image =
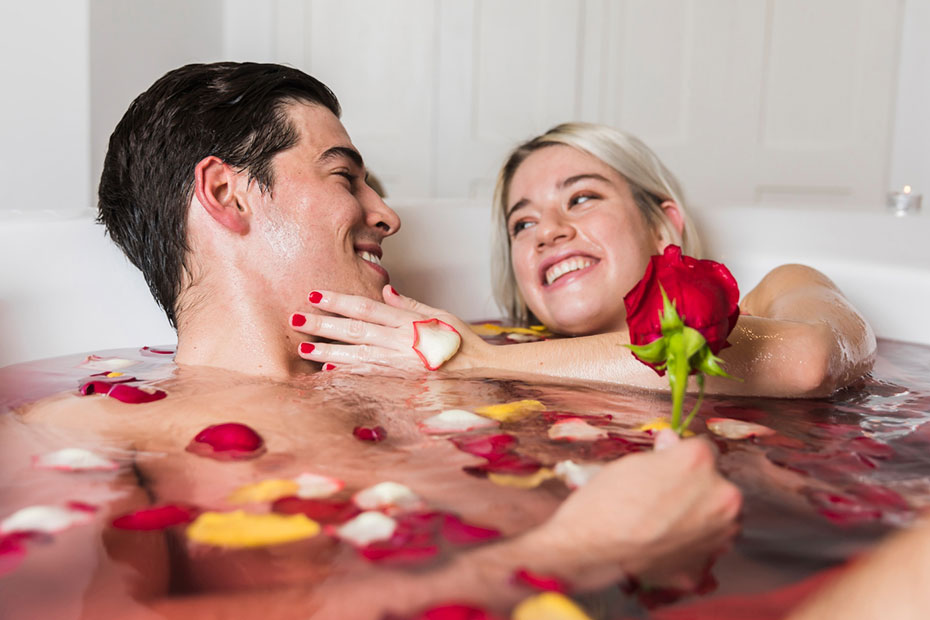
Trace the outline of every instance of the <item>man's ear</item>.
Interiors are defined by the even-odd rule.
[[[684,218],[680,209],[675,201],[667,200],[660,204],[667,226],[661,227],[657,230],[657,244],[659,253],[662,253],[667,245],[672,244],[681,245],[684,231]],[[674,238],[669,238],[669,232],[676,233]]]
[[[242,235],[248,234],[251,214],[247,203],[237,190],[241,175],[216,156],[208,156],[195,165],[195,195],[203,208],[216,222],[231,232]]]

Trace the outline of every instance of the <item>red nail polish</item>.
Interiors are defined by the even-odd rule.
[[[299,327],[303,326],[306,322],[306,318],[304,315],[294,313],[291,318],[291,325],[295,327]]]
[[[393,295],[398,296],[399,296],[399,294],[393,286],[391,286],[390,289]]]
[[[336,365],[328,362],[323,365],[322,370],[327,371],[334,370],[336,367]]]
[[[309,294],[308,299],[310,303],[316,304],[320,302],[322,298],[322,294],[317,291],[313,291]]]
[[[300,353],[305,354],[311,354],[315,347],[312,343],[306,342],[302,342],[299,347]]]

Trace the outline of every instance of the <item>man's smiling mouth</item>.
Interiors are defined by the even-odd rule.
[[[376,265],[381,265],[381,259],[376,255],[370,252],[364,251],[357,251],[357,255],[363,259]]]

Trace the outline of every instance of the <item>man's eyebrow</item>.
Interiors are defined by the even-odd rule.
[[[602,181],[606,183],[611,183],[608,179],[602,175],[595,173],[585,173],[566,178],[556,185],[558,188],[562,189],[580,181],[588,179],[592,179]],[[510,207],[506,214],[506,219],[509,219],[513,212],[525,206],[529,203],[529,199],[523,198]]]
[[[318,159],[318,164],[324,164],[334,159],[341,158],[346,158],[350,160],[359,168],[364,168],[363,158],[358,151],[352,148],[343,146],[336,146],[328,149],[322,153]]]

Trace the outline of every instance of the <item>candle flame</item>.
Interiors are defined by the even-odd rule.
[[[903,188],[903,193],[907,194],[911,193],[912,188],[911,187],[910,185],[905,185]]]

